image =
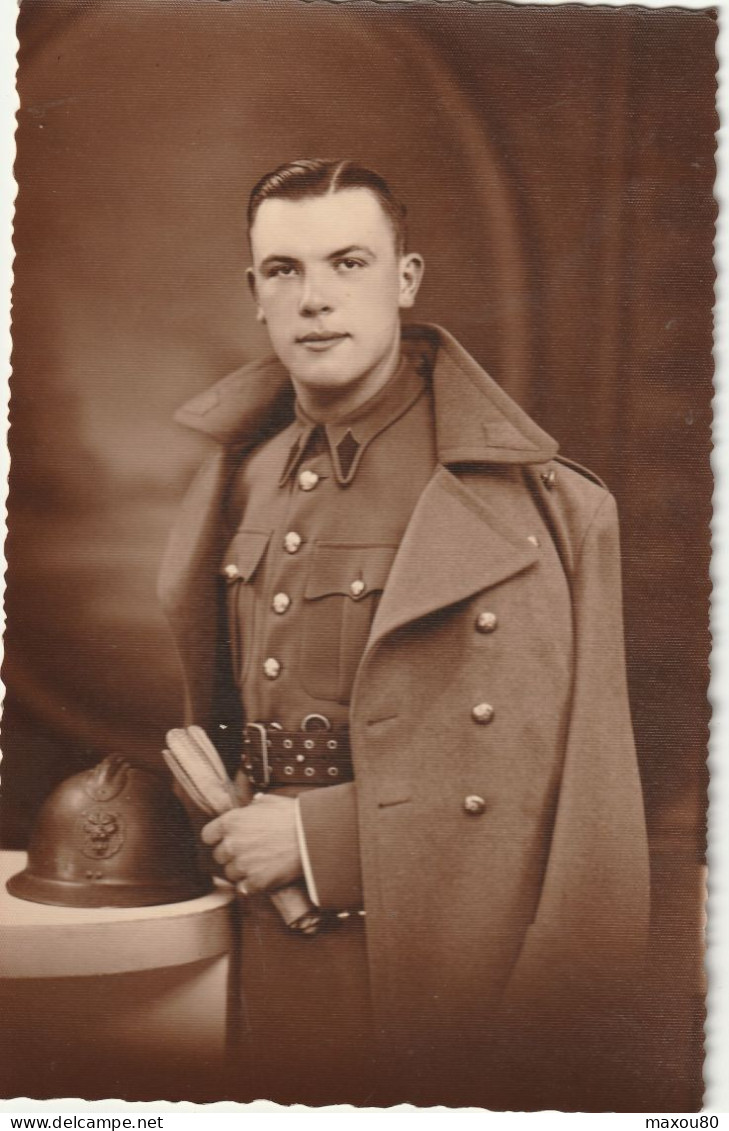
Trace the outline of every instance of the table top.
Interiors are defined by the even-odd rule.
[[[230,905],[236,897],[233,889],[221,881],[216,881],[216,890],[199,898],[179,903],[133,908],[70,908],[35,903],[12,896],[6,889],[6,881],[26,866],[25,852],[0,851],[0,978],[40,978],[101,975],[171,967],[214,957],[228,951],[230,943]]]

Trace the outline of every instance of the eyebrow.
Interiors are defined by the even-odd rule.
[[[376,258],[375,254],[371,249],[364,245],[350,245],[350,246],[340,249],[330,254],[327,258],[330,260],[346,257],[346,256],[356,252],[363,253],[372,258]]]
[[[349,245],[349,246],[333,251],[326,257],[328,261],[333,261],[337,259],[342,258],[357,252],[362,253],[373,259],[377,258],[373,250],[364,245]],[[292,264],[297,264],[299,261],[294,257],[281,254],[271,254],[261,261],[260,270],[275,263]]]

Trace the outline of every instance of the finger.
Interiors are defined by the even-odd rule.
[[[221,816],[209,822],[201,829],[201,837],[204,843],[211,845],[215,844],[222,840],[225,833],[225,825]]]
[[[230,860],[226,865],[225,863],[224,871],[227,879],[234,883],[241,880],[245,880],[247,876],[246,870],[242,867],[234,860]]]
[[[225,865],[234,858],[234,853],[231,849],[230,845],[223,839],[214,849],[212,854],[214,859],[221,865]]]

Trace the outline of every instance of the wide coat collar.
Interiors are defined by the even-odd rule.
[[[559,447],[490,377],[448,332],[433,324],[409,324],[403,327],[403,348],[415,354],[419,364],[432,374],[438,460],[445,466],[455,463],[530,464],[548,461]],[[293,416],[293,391],[287,372],[274,355],[243,366],[185,404],[175,415],[175,421],[206,434],[225,446],[245,447],[288,422]]]

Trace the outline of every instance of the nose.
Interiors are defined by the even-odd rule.
[[[331,295],[325,293],[320,279],[312,273],[308,273],[304,278],[302,285],[299,302],[299,313],[305,317],[314,317],[324,313],[330,313],[333,308]]]

